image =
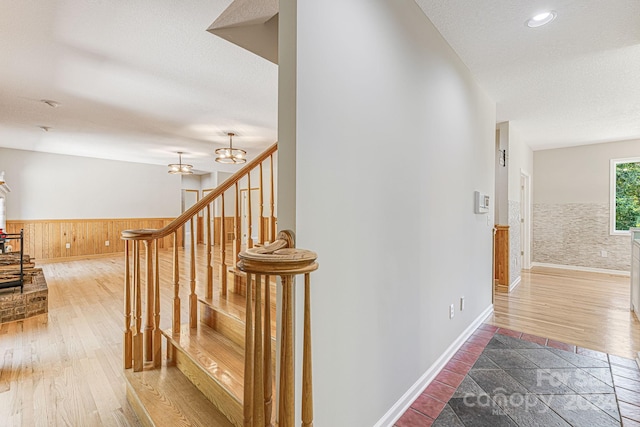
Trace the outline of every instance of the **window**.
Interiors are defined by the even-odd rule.
[[[611,159],[611,234],[627,234],[629,229],[633,227],[640,227],[640,158],[630,158],[626,159]]]

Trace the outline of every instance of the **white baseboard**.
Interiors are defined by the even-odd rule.
[[[531,267],[543,267],[560,269],[589,272],[609,274],[615,275],[626,276],[630,276],[630,272],[628,271],[614,270],[608,269],[592,268],[579,266],[563,265],[557,264],[543,263],[533,262]]]
[[[472,334],[493,312],[493,303],[487,309],[482,312],[429,368],[374,426],[375,427],[391,427],[402,416],[415,400],[436,377],[453,356]]]
[[[518,276],[514,282],[510,284],[508,291],[509,292],[513,291],[520,283],[521,281],[521,276]]]

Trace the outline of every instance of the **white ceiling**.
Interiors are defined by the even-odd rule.
[[[184,151],[183,161],[194,165],[196,169],[207,171],[219,166],[213,160],[213,149],[228,145],[227,131],[237,132],[233,145],[256,154],[277,140],[277,65],[207,32],[208,27],[230,4],[232,0],[146,0],[124,1],[50,0],[0,0],[0,146],[5,147],[158,164],[177,162],[177,151]],[[59,108],[52,108],[40,102],[41,98],[61,102]],[[51,126],[50,132],[43,132],[38,126]]]
[[[202,171],[214,171],[213,150],[228,143],[227,131],[238,133],[233,143],[255,155],[277,139],[277,65],[206,31],[230,4],[232,0],[110,0],[0,0],[0,147],[4,147],[159,164],[177,161],[176,151],[185,151],[184,160]],[[498,121],[510,120],[523,138],[533,149],[640,138],[640,0],[416,0],[496,103]],[[525,19],[548,7],[559,12],[555,22],[534,30],[524,26]],[[274,0],[236,0],[242,7],[261,2],[271,8]],[[60,102],[59,108],[47,107],[40,99],[50,99]],[[47,133],[40,126],[52,127]]]
[[[640,0],[415,0],[497,104],[497,122],[511,121],[524,140],[534,149],[568,146],[640,138]],[[524,24],[527,19],[544,10],[556,10],[557,18],[546,26],[531,29]]]

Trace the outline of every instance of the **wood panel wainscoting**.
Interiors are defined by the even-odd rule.
[[[230,242],[234,241],[234,225],[235,217],[232,216],[224,218],[224,228],[226,236],[225,241]],[[215,216],[214,219],[214,236],[215,236],[213,240],[214,244],[219,243],[219,238],[221,231],[221,225],[222,217]]]
[[[46,260],[93,256],[124,252],[124,242],[121,238],[121,231],[131,229],[155,229],[163,227],[171,222],[173,218],[117,218],[113,219],[74,219],[52,220],[48,219],[36,220],[6,220],[7,233],[14,233],[24,229],[24,251],[37,260]],[[173,243],[170,236],[159,240],[159,248],[171,248]],[[179,232],[179,245],[182,246],[182,236]],[[109,246],[105,245],[108,240]],[[70,247],[66,248],[68,242]]]
[[[494,262],[494,277],[496,285],[496,290],[500,292],[509,292],[509,253],[509,225],[495,225]]]

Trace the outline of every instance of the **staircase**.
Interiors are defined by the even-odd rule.
[[[273,159],[277,148],[275,144],[161,230],[126,230],[121,235],[125,241],[123,362],[127,384],[127,397],[144,426],[234,426],[239,427],[294,426],[294,390],[293,289],[295,275],[304,274],[305,303],[303,357],[302,426],[313,426],[311,369],[310,306],[310,272],[317,268],[314,252],[297,249],[291,232],[275,233]],[[250,238],[242,249],[239,198],[242,188],[253,189],[252,179],[259,189],[258,241],[255,246]],[[280,349],[280,360],[276,361],[276,286],[282,286]],[[201,217],[205,218],[205,244],[196,245],[194,226]],[[159,239],[173,236],[173,250],[171,254],[159,251]],[[269,163],[269,208],[265,209],[264,164]],[[245,218],[248,237],[252,235],[251,191],[247,191],[249,213]],[[182,249],[179,245],[184,227],[189,227],[190,240]],[[225,196],[235,207],[231,218],[225,215]],[[221,216],[210,217],[216,205]],[[275,372],[280,374],[276,391]],[[160,316],[162,305],[169,310]]]

